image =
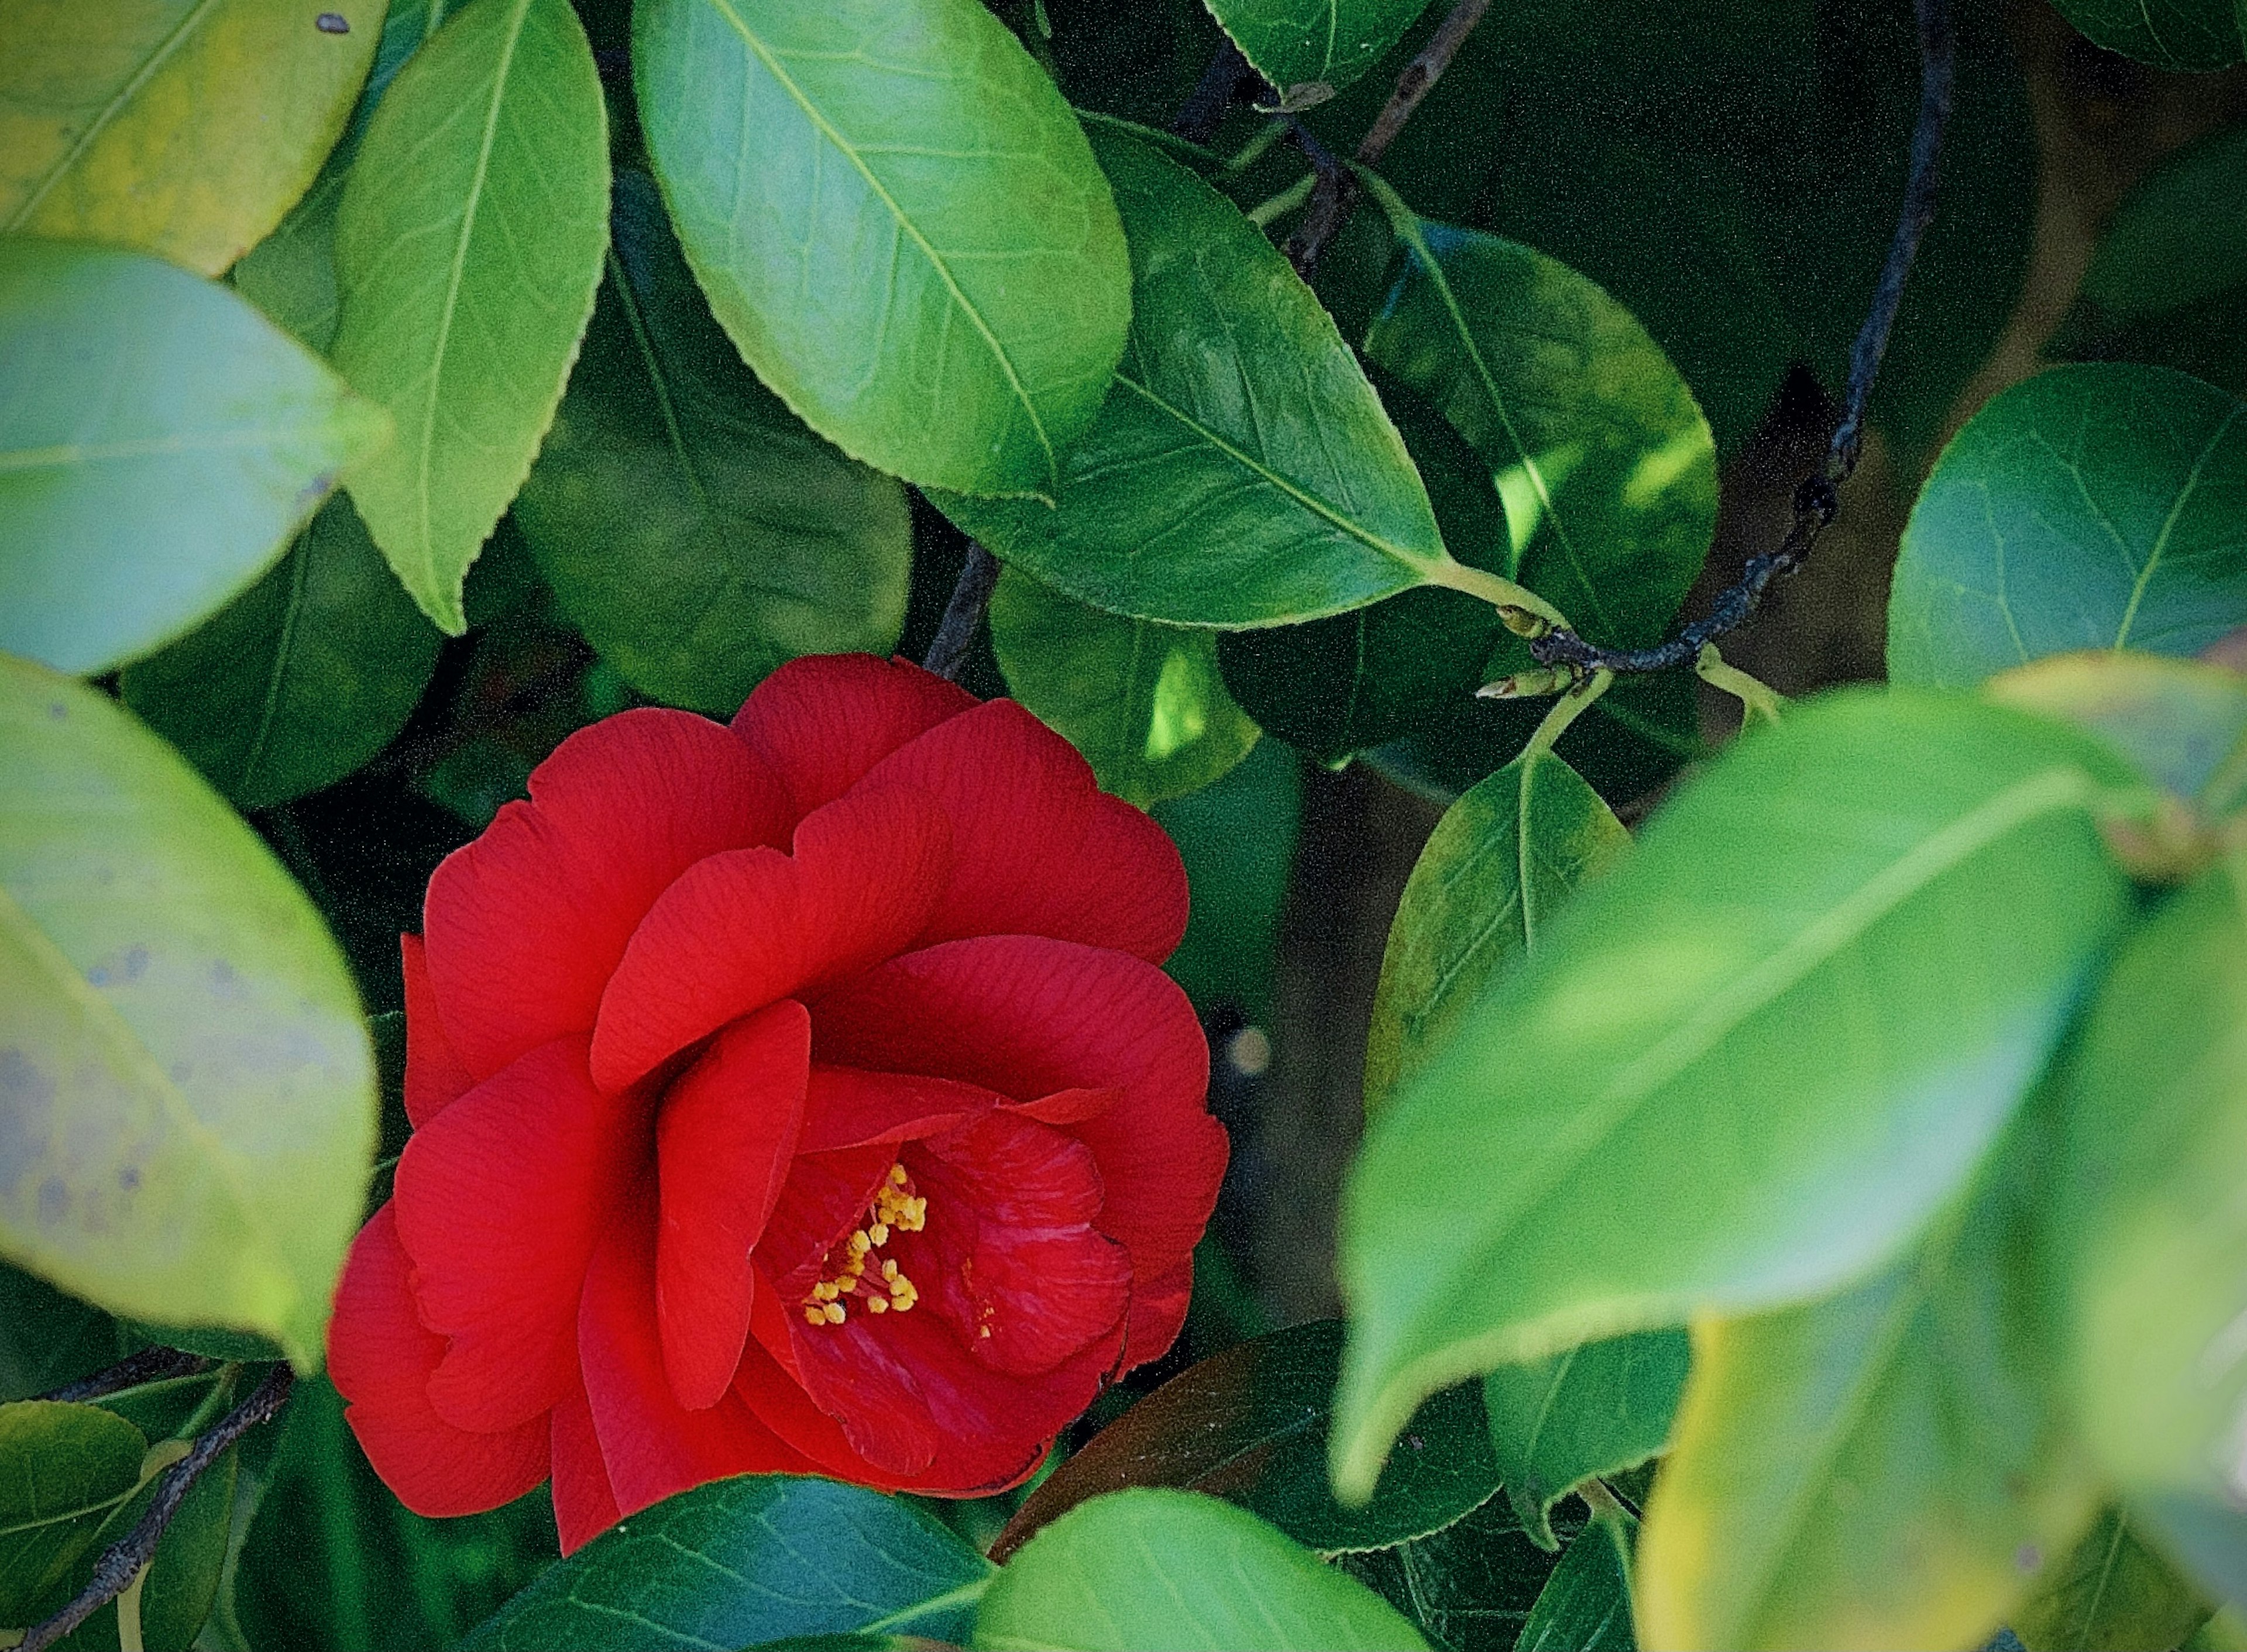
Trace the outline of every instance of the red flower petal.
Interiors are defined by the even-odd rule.
[[[520,1055],[566,1033],[591,1028],[604,987],[635,928],[658,897],[688,865],[721,850],[784,841],[792,816],[784,787],[770,769],[721,726],[682,711],[632,709],[572,734],[530,776],[530,802],[509,802],[482,836],[447,858],[431,879],[424,926],[429,971],[450,1042],[473,1073],[487,1078]]]
[[[752,1318],[753,1333],[734,1379],[734,1391],[765,1425],[783,1441],[817,1464],[821,1473],[884,1490],[896,1490],[902,1483],[876,1469],[852,1449],[836,1419],[818,1409],[806,1394],[793,1363],[794,1355],[787,1319],[797,1310],[783,1303],[770,1282],[759,1275]]]
[[[406,1051],[403,1102],[409,1120],[417,1129],[474,1085],[475,1080],[447,1041],[427,974],[422,938],[409,934],[400,937],[406,1026]]]
[[[898,1236],[900,1267],[926,1290],[927,1305],[947,1321],[962,1344],[980,1363],[1019,1376],[1045,1373],[1118,1325],[1130,1297],[1131,1267],[1125,1249],[1091,1225],[1102,1210],[1102,1184],[1090,1150],[1073,1136],[1009,1113],[997,1111],[969,1127],[913,1145],[906,1162],[928,1204],[927,1227],[920,1236]],[[925,1253],[934,1266],[917,1266]]]
[[[1073,1088],[1117,1088],[1124,1098],[1106,1111],[1069,1127],[1092,1149],[1105,1187],[1099,1228],[1128,1246],[1136,1273],[1166,1271],[1192,1252],[1213,1208],[1227,1153],[1225,1133],[1205,1110],[1208,1048],[1184,993],[1156,968],[1119,953],[1035,937],[1003,936],[948,943],[894,959],[814,1006],[814,1062],[916,1068],[1028,1097]],[[1135,1325],[1135,1358],[1144,1341]]]
[[[580,1034],[541,1047],[451,1104],[409,1139],[397,1170],[395,1205],[399,1235],[413,1264],[415,1293],[426,1324],[451,1341],[427,1388],[438,1412],[460,1427],[494,1430],[521,1423],[551,1409],[576,1383],[575,1321],[587,1260],[619,1191],[638,1171],[628,1134],[645,1116],[638,1096],[611,1096],[595,1089],[585,1072],[586,1039]]]
[[[895,784],[941,801],[951,820],[954,870],[951,884],[919,938],[923,944],[960,937],[1009,933],[1042,935],[1122,950],[1156,961],[1168,955],[1182,934],[1188,897],[1182,864],[1168,836],[1137,811],[1096,791],[1090,768],[1069,744],[1013,701],[995,700],[948,720],[896,752],[870,771],[861,788]]]
[[[551,1415],[552,1498],[563,1555],[568,1555],[621,1519],[593,1424],[589,1403],[581,1387],[557,1404]]]
[[[695,1485],[743,1472],[814,1472],[815,1464],[781,1442],[731,1393],[707,1410],[686,1410],[674,1400],[664,1369],[654,1311],[655,1264],[652,1213],[644,1207],[622,1214],[604,1236],[587,1272],[579,1322],[579,1348],[586,1393],[603,1457],[618,1508],[625,1516]]]
[[[912,1314],[873,1315],[861,1311],[841,1324],[812,1328],[795,1315],[785,1326],[795,1362],[811,1402],[836,1420],[850,1449],[882,1475],[898,1485],[909,1483],[935,1462],[940,1443],[939,1432],[909,1362],[900,1356],[893,1320],[901,1325]]]
[[[798,819],[845,793],[884,756],[936,725],[980,703],[959,686],[902,659],[884,660],[863,654],[802,658],[782,666],[757,686],[732,722],[734,732],[784,779]]]
[[[990,1090],[954,1081],[909,1074],[867,1071],[849,1067],[821,1066],[812,1068],[800,1151],[809,1153],[922,1137],[966,1124],[1004,1100]]]
[[[713,856],[682,874],[641,921],[601,1000],[591,1067],[604,1088],[621,1089],[726,1021],[838,975],[854,973],[901,949],[924,925],[946,877],[949,832],[941,811],[931,801],[899,788],[871,788],[823,808],[800,823],[790,857],[762,848]]]
[[[728,1388],[748,1332],[752,1285],[750,1253],[782,1192],[803,1117],[809,1045],[809,1017],[800,1003],[784,1000],[725,1028],[700,1059],[667,1090],[657,1116],[660,1218],[657,1242],[656,1300],[665,1366],[673,1396],[686,1410],[700,1410],[716,1403]]]
[[[410,1289],[408,1259],[396,1236],[392,1205],[385,1204],[354,1239],[338,1288],[329,1348],[330,1376],[349,1404],[346,1416],[376,1471],[408,1508],[433,1518],[480,1512],[509,1502],[548,1477],[547,1427],[542,1417],[495,1434],[455,1429],[438,1416],[427,1397],[427,1379],[444,1353],[444,1341],[420,1324]]]
[[[791,1166],[789,1179],[757,1248],[756,1261],[764,1276],[775,1283],[785,1305],[796,1305],[821,1278],[821,1265],[830,1251],[862,1221],[896,1157],[894,1147],[886,1142],[828,1152],[800,1152]]]
[[[1123,1098],[1123,1091],[1114,1087],[1062,1089],[1029,1102],[1006,1103],[1007,1111],[1037,1122],[1057,1126],[1076,1125],[1106,1112]]]

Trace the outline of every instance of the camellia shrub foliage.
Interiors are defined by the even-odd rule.
[[[2022,289],[2037,169],[2027,93],[1998,18],[1971,0],[0,0],[0,1649],[1374,1649],[2247,1647],[2247,131],[2220,131],[2168,158],[2121,205],[2039,371],[1977,381]],[[1301,776],[1356,761],[1445,806],[1397,905],[1363,1041],[1365,1121],[1334,1235],[1342,1318],[1270,1328],[1220,1243],[1230,1143],[1211,1091],[1260,1068]],[[1836,516],[1868,443],[1914,496],[1887,601],[1886,680],[1785,700],[1720,652]],[[2090,42],[2170,72],[2219,71],[2247,56],[2236,0],[2059,1]],[[1714,570],[1720,479],[1779,409],[1820,428],[1786,528],[1747,511]],[[1711,745],[1700,700],[1742,720]]]

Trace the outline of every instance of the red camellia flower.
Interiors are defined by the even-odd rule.
[[[728,727],[675,710],[632,710],[571,735],[479,839],[447,858],[430,882],[422,937],[404,939],[410,1138],[389,1200],[358,1236],[338,1292],[330,1364],[368,1458],[409,1508],[441,1516],[493,1508],[549,1478],[565,1551],[663,1496],[747,1471],[822,1473],[881,1488],[973,1496],[1016,1484],[1116,1374],[1164,1354],[1179,1331],[1226,1146],[1205,1105],[1208,1049],[1185,996],[1157,967],[1181,937],[1187,893],[1176,850],[1145,815],[1100,792],[1075,750],[1009,700],[984,703],[912,665],[851,655],[796,660],[762,684]]]

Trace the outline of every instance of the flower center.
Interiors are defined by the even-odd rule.
[[[892,1164],[870,1205],[865,1224],[853,1230],[829,1257],[833,1271],[814,1286],[802,1305],[806,1321],[815,1326],[843,1324],[848,1317],[843,1297],[861,1298],[861,1305],[872,1314],[910,1311],[918,1300],[919,1290],[894,1260],[878,1255],[895,1232],[917,1232],[925,1228],[927,1200],[918,1193],[902,1162]]]

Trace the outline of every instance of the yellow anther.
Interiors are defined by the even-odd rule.
[[[877,1296],[870,1299],[866,1306],[872,1314],[882,1314],[888,1310],[890,1304],[886,1299]]]
[[[895,1310],[901,1313],[910,1311],[917,1299],[911,1297],[895,1299],[891,1304]]]
[[[839,1301],[831,1301],[827,1304],[823,1310],[823,1317],[829,1324],[840,1324],[844,1322],[847,1316],[845,1309]]]
[[[878,1247],[886,1244],[890,1236],[890,1230],[886,1225],[878,1221],[871,1230],[873,1246]]]
[[[846,1294],[854,1294],[858,1290],[859,1281],[857,1277],[846,1277],[836,1282],[830,1292]]]
[[[817,1326],[825,1322],[823,1311],[818,1306],[807,1305],[804,1309],[805,1317],[809,1323]]]
[[[902,1187],[908,1179],[906,1170],[901,1163],[895,1163],[891,1167],[889,1173],[889,1179],[893,1184]]]
[[[992,1335],[991,1328],[987,1326],[980,1327],[978,1334],[980,1339],[988,1339]]]
[[[898,1269],[897,1262],[893,1259],[884,1259],[881,1272],[884,1280],[893,1280],[898,1277]]]
[[[854,1255],[862,1254],[872,1247],[876,1242],[864,1229],[853,1230],[848,1241],[849,1248]]]

